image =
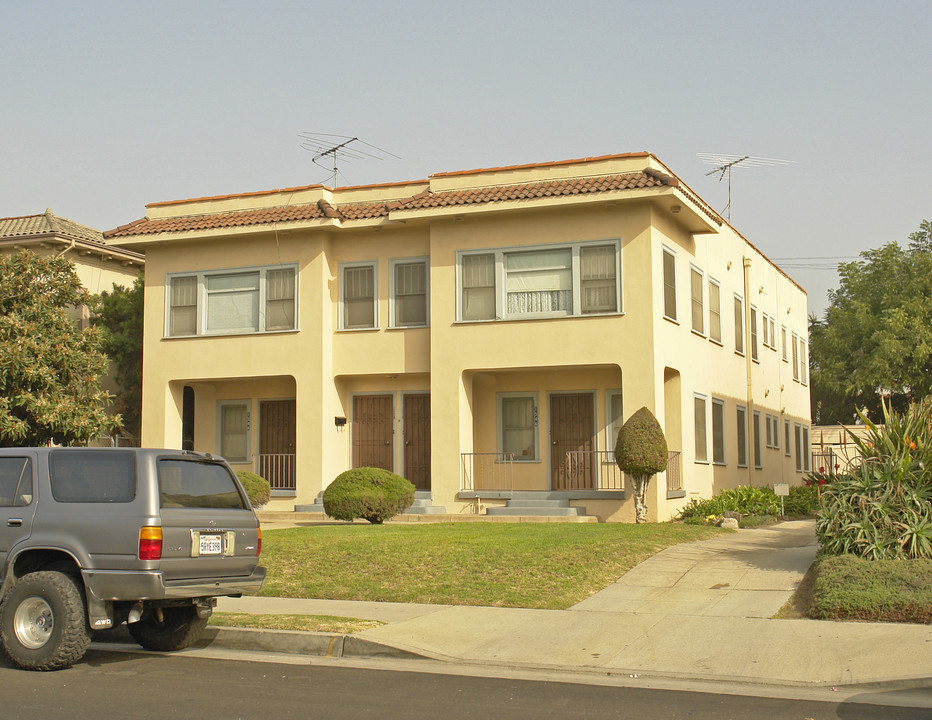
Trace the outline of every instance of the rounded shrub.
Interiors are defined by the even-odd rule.
[[[248,471],[238,471],[237,475],[248,496],[253,508],[258,508],[269,502],[271,495],[271,490],[270,483],[265,479],[255,473]]]
[[[334,519],[349,521],[360,518],[374,524],[380,524],[401,512],[413,503],[415,491],[414,485],[404,478],[381,468],[361,467],[342,472],[323,492],[323,503],[326,514]]]

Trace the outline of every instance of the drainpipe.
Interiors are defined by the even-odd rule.
[[[56,255],[56,258],[62,257],[64,255],[75,248],[76,244],[76,240],[72,239],[68,247],[67,247]]]
[[[746,375],[747,381],[747,424],[746,434],[748,442],[748,476],[749,486],[753,488],[753,472],[757,459],[755,454],[753,463],[751,457],[755,450],[754,437],[752,378],[751,322],[750,297],[749,271],[751,264],[751,259],[743,256],[744,283],[745,338]]]

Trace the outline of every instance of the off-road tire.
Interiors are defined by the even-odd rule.
[[[47,671],[68,668],[83,657],[90,643],[91,633],[87,620],[83,594],[75,579],[64,573],[53,571],[38,571],[19,578],[10,589],[0,606],[0,639],[7,654],[14,663],[24,669]]]
[[[128,625],[129,632],[133,639],[144,648],[150,650],[167,652],[180,650],[190,646],[197,641],[208,622],[208,618],[200,618],[194,605],[162,608],[162,621],[160,622],[154,610],[146,613],[140,621]]]

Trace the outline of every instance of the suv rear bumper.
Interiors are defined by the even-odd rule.
[[[88,593],[97,601],[122,601],[179,599],[249,594],[257,593],[261,588],[266,574],[266,569],[258,565],[250,576],[203,578],[196,578],[165,581],[161,572],[153,571],[132,572],[134,571],[83,570],[82,574]]]

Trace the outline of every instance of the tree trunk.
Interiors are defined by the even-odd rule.
[[[633,478],[634,488],[635,510],[635,515],[636,523],[642,523],[647,521],[646,493],[652,476],[640,476]]]

